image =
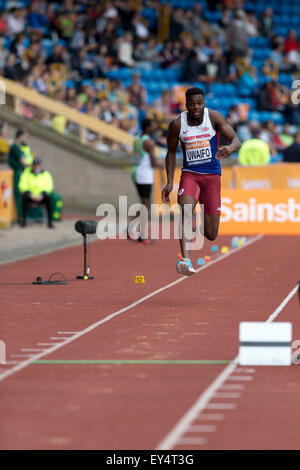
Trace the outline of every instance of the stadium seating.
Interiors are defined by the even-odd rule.
[[[171,67],[164,69],[160,68],[158,64],[154,64],[153,68],[149,69],[142,66],[131,69],[126,67],[108,71],[106,75],[107,78],[120,80],[126,88],[132,81],[132,73],[139,72],[141,76],[141,83],[146,88],[149,105],[161,94],[162,90],[171,88],[180,81],[181,69]],[[258,2],[246,1],[244,7],[246,11],[251,9],[258,18],[268,6],[273,9],[275,23],[274,32],[285,38],[292,27],[299,31],[300,25],[300,3],[293,0],[261,0]],[[224,111],[228,110],[231,106],[240,101],[249,103],[250,109],[250,116],[255,116],[261,122],[267,114],[256,110],[256,99],[252,96],[245,98],[237,86],[230,84],[214,83],[209,90],[211,98],[206,101],[211,104],[211,106]],[[252,51],[251,63],[257,68],[258,86],[261,86],[269,79],[261,73],[261,69],[266,59],[270,56],[271,46],[268,38],[259,36],[249,39],[249,45]],[[221,17],[221,10],[217,8],[214,12],[207,7],[206,0],[161,0],[161,4],[169,3],[174,7],[185,9],[192,9],[195,3],[201,4],[204,18],[211,23],[218,24]],[[54,40],[45,27],[41,44],[47,59],[52,53]],[[157,23],[158,13],[155,9],[145,6],[142,11],[142,15],[147,21],[151,30]],[[279,73],[278,82],[290,89],[293,79],[292,75],[287,73]],[[9,36],[4,36],[3,48],[10,49],[12,40]],[[272,118],[277,122],[283,121],[278,113],[272,113]],[[0,0],[0,10],[4,10],[9,0]],[[18,4],[28,7],[30,0],[18,0]],[[67,88],[75,85],[74,80],[67,80],[66,84]],[[25,48],[29,46],[29,38],[25,37],[23,44]],[[56,2],[53,7],[57,10],[61,2]],[[207,92],[207,87],[201,83],[202,88]],[[86,7],[83,3],[80,8],[84,11]],[[65,42],[60,39],[59,43],[65,46]],[[88,82],[82,80],[81,85]]]

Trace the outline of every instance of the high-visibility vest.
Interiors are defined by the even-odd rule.
[[[261,165],[265,165],[269,164],[270,160],[270,149],[267,143],[259,139],[251,139],[244,142],[241,147],[239,151],[238,161],[240,165],[247,166],[251,165],[254,166]]]
[[[26,168],[23,172],[20,178],[19,185],[19,189],[21,193],[28,191],[34,196],[38,196],[45,192],[49,194],[53,191],[53,180],[51,174],[47,171],[43,170],[36,174],[32,170],[31,168]]]

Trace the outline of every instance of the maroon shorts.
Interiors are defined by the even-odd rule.
[[[220,215],[221,205],[220,186],[221,176],[213,174],[200,174],[186,171],[182,171],[178,193],[178,202],[181,196],[192,196],[195,201],[199,201],[201,205],[204,204],[204,214]]]

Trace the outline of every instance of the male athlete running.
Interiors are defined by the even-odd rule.
[[[162,192],[162,200],[166,203],[170,202],[169,195],[173,188],[173,183],[176,160],[176,149],[180,140],[183,154],[183,165],[178,194],[178,202],[182,208],[182,237],[180,241],[182,257],[176,266],[178,274],[190,275],[196,272],[191,263],[189,250],[187,248],[187,239],[184,233],[184,218],[190,218],[184,204],[191,204],[193,212],[198,201],[204,205],[204,234],[207,239],[213,240],[217,237],[219,225],[221,205],[220,189],[221,169],[219,159],[228,157],[233,152],[237,151],[241,144],[234,131],[219,112],[205,107],[204,91],[199,88],[191,88],[186,91],[186,106],[187,110],[182,113],[174,120],[169,125],[167,141],[168,148],[166,160],[167,184]],[[219,147],[219,139],[220,133],[229,141],[229,145]],[[191,227],[192,219],[186,221]]]

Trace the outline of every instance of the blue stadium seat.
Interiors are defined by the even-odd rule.
[[[67,89],[73,87],[75,87],[75,82],[73,80],[67,79],[66,82],[66,87]]]
[[[41,43],[42,47],[45,50],[46,54],[47,59],[52,53],[53,48],[53,44],[52,40],[48,39],[42,39]]]
[[[120,79],[118,80],[123,80],[131,78],[132,74],[132,73],[131,69],[127,68],[120,68],[118,72],[118,76],[114,78]]]
[[[148,83],[147,84],[147,92],[151,93],[152,92],[157,92],[155,93],[159,92],[160,94],[161,90],[161,86],[160,83],[153,81]]]
[[[150,28],[150,29],[155,28],[157,20],[158,15],[156,10],[151,8],[144,8],[141,13],[141,16],[146,19]]]
[[[169,89],[171,87],[171,83],[168,81],[161,81],[159,82],[162,89],[162,90]]]
[[[159,68],[156,68],[151,71],[151,79],[156,80],[163,80],[164,78],[164,74],[165,74],[164,70]]]
[[[116,70],[111,70],[107,72],[105,73],[107,74],[105,74],[107,78],[116,79],[120,76],[119,75],[120,69]]]
[[[152,78],[153,76],[153,71],[151,70],[141,70],[141,78],[145,80],[148,80]]]
[[[289,88],[291,87],[293,81],[293,77],[292,74],[286,73],[280,73],[278,79],[279,83],[281,83]]]
[[[166,80],[178,80],[180,76],[181,72],[181,70],[179,70],[171,68],[166,68],[164,72],[164,76]]]
[[[249,45],[251,48],[260,47],[268,47],[270,46],[270,42],[269,42],[268,38],[267,38],[260,36],[259,37],[253,38],[249,38]]]
[[[212,94],[216,97],[225,95],[224,94],[224,85],[220,83],[213,83],[211,89]]]
[[[83,79],[80,83],[81,86],[90,86],[95,89],[96,89],[96,87],[94,81],[90,79]]]
[[[249,120],[255,120],[261,122],[260,116],[260,112],[259,111],[255,111],[251,110],[249,113]]]

